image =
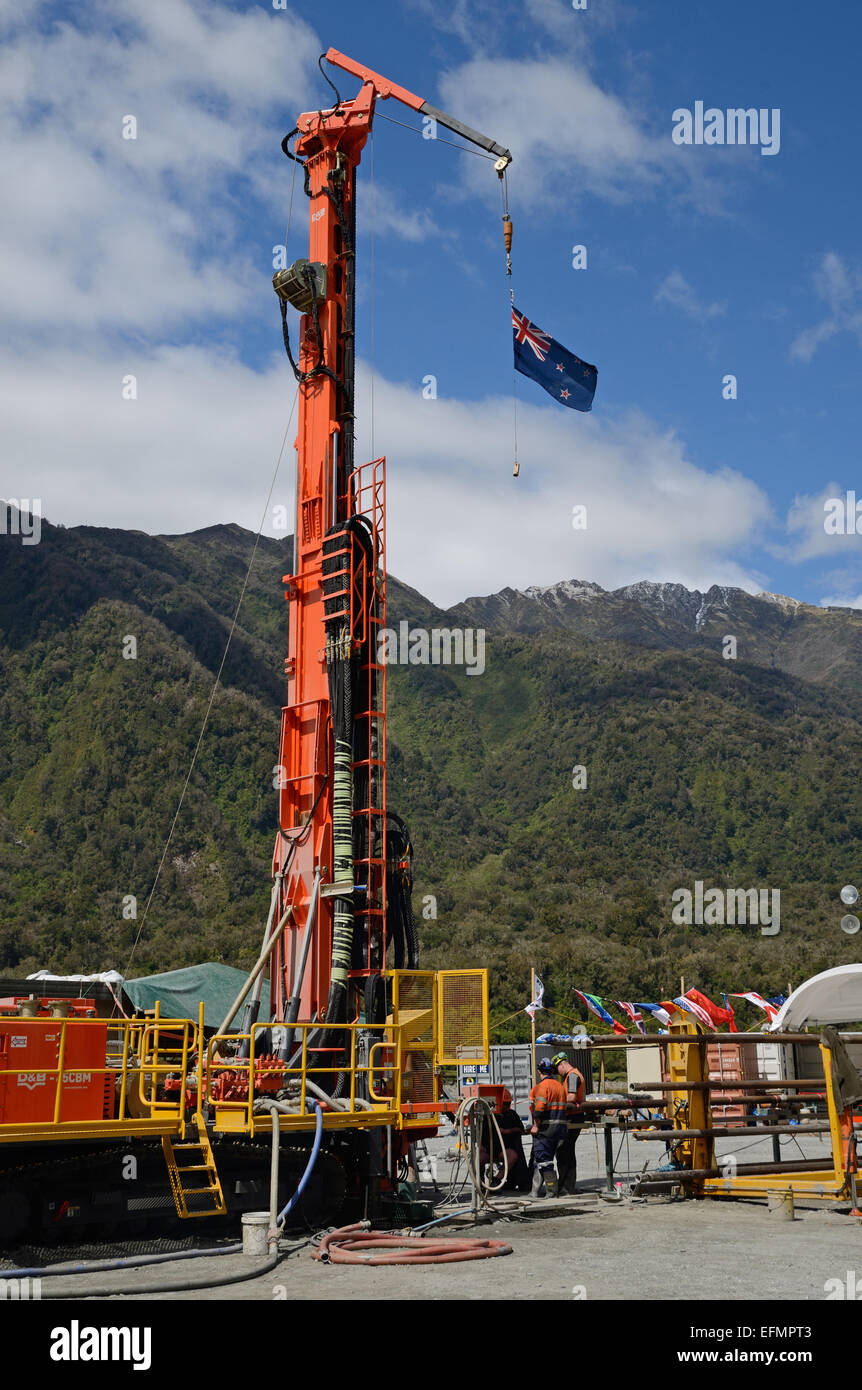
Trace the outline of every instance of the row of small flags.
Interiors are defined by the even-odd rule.
[[[574,990],[588,1011],[618,1034],[626,1034],[632,1023],[640,1033],[645,1035],[644,1012],[656,1019],[659,1025],[667,1028],[674,1012],[688,1013],[711,1030],[716,1030],[726,1023],[731,1033],[737,1032],[733,1007],[729,1004],[729,998],[744,999],[767,1014],[768,1020],[773,1021],[786,997],[782,995],[767,999],[755,991],[727,994],[723,992],[724,1007],[718,1006],[699,990],[691,988],[683,995],[660,1003],[636,1002],[622,1000],[606,1001],[596,995]],[[534,1021],[536,1012],[544,1008],[544,986],[540,978],[536,975],[533,1000],[524,1008]],[[610,1002],[630,1019],[628,1026],[613,1017],[604,1006]]]

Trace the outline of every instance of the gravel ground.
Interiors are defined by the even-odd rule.
[[[643,1300],[665,1298],[684,1300],[826,1300],[825,1282],[862,1268],[862,1227],[842,1208],[798,1208],[795,1222],[780,1221],[757,1202],[650,1197],[645,1203],[603,1201],[598,1192],[604,1185],[603,1146],[587,1131],[579,1142],[579,1193],[566,1207],[570,1214],[557,1215],[552,1202],[537,1203],[533,1218],[498,1221],[479,1227],[474,1234],[509,1242],[514,1252],[506,1257],[445,1266],[382,1268],[320,1265],[306,1249],[285,1259],[275,1271],[233,1286],[175,1293],[137,1294],[142,1283],[181,1276],[221,1276],[251,1268],[242,1256],[208,1258],[146,1270],[51,1280],[51,1286],[75,1298],[109,1281],[129,1299],[288,1301],[391,1299],[480,1301],[499,1300]],[[446,1157],[454,1140],[445,1134],[428,1145],[441,1185],[446,1183],[453,1168]],[[631,1142],[628,1151],[632,1173],[642,1168],[648,1152],[655,1167],[663,1153],[661,1146]],[[744,1162],[772,1159],[770,1140],[760,1140],[746,1149]],[[720,1151],[743,1153],[742,1139],[720,1145]],[[807,1157],[823,1151],[812,1139],[801,1142]],[[792,1140],[785,1148],[788,1157],[801,1155]],[[618,1161],[625,1169],[626,1149],[624,1141]],[[615,1151],[622,1137],[615,1131]]]

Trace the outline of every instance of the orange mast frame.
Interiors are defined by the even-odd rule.
[[[496,156],[499,176],[512,158],[508,151],[376,73],[330,48],[327,61],[362,79],[359,95],[327,110],[303,113],[282,148],[301,164],[309,203],[309,265],[297,262],[293,299],[276,286],[280,296],[304,309],[299,327],[299,401],[294,572],[284,578],[289,605],[289,653],[286,661],[287,701],[282,716],[280,743],[279,831],[273,857],[273,876],[281,876],[278,919],[290,905],[293,916],[274,954],[271,972],[272,1017],[284,1020],[291,993],[300,995],[291,1020],[314,1021],[324,1019],[330,985],[333,932],[333,785],[333,735],[327,667],[327,619],[341,615],[356,651],[364,643],[367,658],[356,676],[364,695],[359,719],[368,725],[355,739],[362,756],[352,764],[352,774],[367,777],[367,803],[352,814],[365,817],[366,856],[353,861],[355,884],[355,929],[362,927],[366,939],[356,942],[348,975],[355,980],[385,968],[386,927],[385,667],[377,663],[377,633],[385,624],[385,459],[353,467],[354,273],[356,170],[373,121],[376,100],[394,98],[411,109],[427,115]],[[364,515],[372,547],[359,561],[349,542],[335,548],[343,560],[342,583],[333,602],[333,585],[324,586],[326,533]],[[374,591],[371,608],[361,599]],[[296,136],[294,152],[287,145]]]

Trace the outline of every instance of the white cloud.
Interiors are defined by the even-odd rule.
[[[239,11],[215,0],[201,6],[189,0],[93,0],[78,28],[62,22],[42,32],[18,18],[0,56],[0,114],[4,131],[4,181],[7,194],[0,233],[0,291],[7,321],[20,336],[65,330],[144,334],[152,338],[208,322],[256,314],[272,273],[268,246],[281,241],[292,179],[278,143],[302,109],[314,109],[321,100],[316,61],[323,44],[304,18],[264,6]],[[377,188],[377,231],[416,242],[437,233],[433,219],[420,209],[401,209],[387,188]],[[262,227],[272,218],[253,260],[241,220],[251,198],[261,203]],[[303,241],[307,211],[300,177],[294,185],[294,225]],[[137,120],[137,139],[122,138],[126,115]]]
[[[389,570],[439,603],[451,604],[469,595],[575,577],[593,579],[610,589],[639,579],[669,580],[704,589],[714,582],[760,591],[765,578],[750,569],[746,552],[770,522],[768,501],[756,485],[731,469],[709,474],[690,461],[680,440],[639,415],[618,425],[522,402],[519,409],[521,477],[512,478],[512,406],[506,399],[424,401],[418,388],[375,379],[375,449],[389,455]],[[183,532],[225,521],[257,529],[295,386],[281,357],[259,374],[231,357],[195,347],[164,347],[118,365],[111,354],[92,357],[58,348],[37,358],[0,360],[7,461],[3,484],[11,496],[41,497],[43,515],[54,523],[109,525],[155,532]],[[369,376],[363,366],[359,381],[357,459],[369,458]],[[293,508],[293,423],[275,501]],[[128,369],[138,376],[138,400],[121,400],[121,374]],[[587,531],[572,530],[572,507],[587,505]]]
[[[838,594],[820,599],[820,607],[843,607],[857,609],[862,609],[862,594],[856,594],[855,596]]]
[[[370,232],[373,223],[374,233],[379,236],[392,235],[409,242],[421,242],[431,238],[438,239],[445,235],[427,210],[403,206],[394,192],[386,186],[376,182],[358,202],[357,222],[360,235]]]
[[[553,38],[556,50],[587,50],[596,31],[616,26],[623,18],[637,17],[637,8],[620,0],[601,0],[600,4],[593,2],[586,11],[575,12],[569,0],[475,0],[451,0],[444,6],[437,0],[404,0],[407,9],[421,15],[425,21],[444,33],[455,35],[469,52],[486,56],[497,53],[508,39],[520,40],[524,30],[530,35],[533,48],[548,34]]]
[[[439,603],[450,604],[466,595],[492,593],[508,585],[520,588],[574,577],[595,580],[609,589],[640,579],[668,580],[702,588],[720,582],[759,592],[765,581],[742,557],[771,521],[768,499],[756,485],[731,469],[709,474],[689,461],[679,439],[638,414],[617,425],[521,402],[519,406],[520,477],[512,477],[512,404],[497,397],[478,402],[422,399],[419,389],[377,380],[375,448],[389,456],[389,564],[393,572]],[[573,531],[572,509],[577,504],[587,505],[588,529]],[[363,377],[358,420],[367,421],[367,383]]]
[[[543,58],[519,60],[476,58],[442,76],[440,86],[442,107],[512,151],[515,161],[512,172],[520,199],[568,198],[576,190],[618,200],[649,191],[663,177],[671,172],[673,147],[669,137],[661,142],[646,135],[620,99],[602,90],[585,69],[572,62]]]
[[[789,544],[775,548],[775,552],[796,563],[815,558],[829,557],[835,560],[847,558],[849,554],[860,551],[860,537],[854,533],[844,535],[827,533],[824,523],[829,514],[826,505],[831,499],[845,500],[845,489],[833,480],[815,494],[797,494],[787,514],[786,527]]]
[[[799,333],[792,343],[790,351],[791,358],[808,363],[821,346],[839,333],[846,332],[853,334],[862,346],[862,273],[849,265],[838,253],[830,251],[823,255],[819,267],[814,276],[814,284],[819,297],[827,305],[829,312],[821,321]]]
[[[273,207],[286,203],[286,180],[280,183],[282,161],[272,111],[297,112],[313,89],[308,82],[321,44],[305,21],[284,12],[260,9],[240,13],[219,2],[197,7],[188,0],[94,1],[79,28],[60,22],[48,30],[21,29],[5,44],[0,61],[0,113],[3,119],[6,198],[0,243],[0,290],[7,315],[24,332],[39,328],[162,331],[213,315],[237,315],[249,305],[256,276],[266,277],[267,264],[255,268],[236,240],[239,210],[266,168]],[[137,119],[137,139],[122,139],[124,116]]]
[[[276,359],[268,371],[257,373],[230,356],[200,348],[167,346],[124,356],[123,363],[107,352],[92,356],[60,348],[23,359],[6,353],[1,358],[0,403],[6,423],[4,487],[11,496],[41,497],[43,515],[53,523],[116,526],[154,532],[181,532],[231,520],[256,531],[296,386],[285,357]],[[287,441],[282,487],[275,499],[293,508],[293,485],[290,477],[296,421]],[[122,377],[127,371],[137,375],[138,400],[122,400]]]
[[[726,302],[705,303],[699,299],[694,289],[678,270],[674,270],[665,277],[655,294],[655,301],[668,303],[690,317],[699,321],[703,321],[716,316],[723,315],[726,311]]]

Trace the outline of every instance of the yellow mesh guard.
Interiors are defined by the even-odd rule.
[[[427,1049],[406,1049],[402,1054],[401,1098],[403,1102],[433,1102],[435,1098],[433,1058]]]
[[[488,1061],[488,1018],[487,1007],[488,985],[487,970],[470,971],[442,971],[438,973],[438,1064],[443,1065],[455,1065],[470,1061],[483,1063]]]
[[[399,1010],[431,1010],[433,1006],[434,975],[430,973],[413,976],[405,973],[399,975],[398,1000]]]

